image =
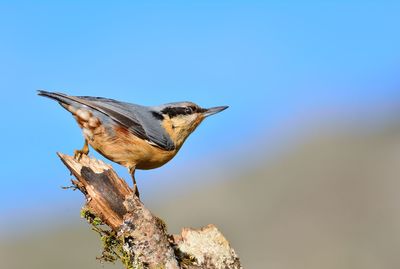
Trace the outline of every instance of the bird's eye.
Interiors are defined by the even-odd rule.
[[[192,114],[193,112],[193,108],[191,107],[186,107],[185,109],[185,113],[188,114]]]

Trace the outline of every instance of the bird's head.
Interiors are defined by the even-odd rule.
[[[159,115],[163,126],[168,133],[175,144],[177,148],[180,148],[186,139],[206,117],[210,116],[225,110],[229,106],[223,106],[208,108],[202,108],[195,104],[191,102],[179,102],[173,103],[166,104],[159,108]]]

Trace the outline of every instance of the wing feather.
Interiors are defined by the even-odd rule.
[[[151,110],[147,107],[137,105],[106,98],[85,96],[71,96],[61,93],[54,93],[42,91],[39,91],[39,95],[45,96],[56,100],[60,102],[69,104],[72,101],[85,105],[106,115],[116,122],[127,128],[127,130],[136,136],[147,141],[151,144],[165,150],[172,150],[176,148],[173,142],[161,125],[161,121],[153,116]]]

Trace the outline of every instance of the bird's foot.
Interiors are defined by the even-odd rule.
[[[82,149],[80,150],[74,150],[74,157],[77,161],[81,161],[79,160],[81,159],[83,155],[88,155],[89,151],[89,148],[87,140],[85,140],[85,143]]]
[[[78,150],[74,150],[74,158],[78,161],[80,161],[83,155],[88,155],[88,151]]]

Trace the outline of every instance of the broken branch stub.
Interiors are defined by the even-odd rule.
[[[182,234],[172,236],[167,233],[164,222],[149,211],[135,194],[124,180],[118,177],[112,167],[99,160],[84,155],[80,160],[61,153],[57,154],[76,179],[71,182],[86,196],[86,203],[85,208],[94,216],[100,219],[102,223],[109,227],[110,231],[100,232],[102,236],[111,234],[116,235],[117,239],[113,237],[113,247],[119,251],[112,251],[123,263],[126,268],[164,268],[168,269],[189,268],[237,269],[242,268],[238,257],[225,238],[214,225],[209,225],[199,230],[183,229]]]

